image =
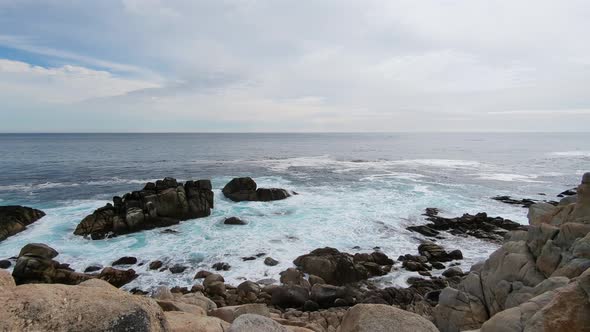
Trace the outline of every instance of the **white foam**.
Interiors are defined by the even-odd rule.
[[[80,185],[79,183],[75,183],[45,182],[46,183],[34,184],[17,184],[0,186],[0,191],[25,191],[23,192],[38,190],[57,188],[61,188],[76,187]]]
[[[471,174],[477,176],[477,178],[486,180],[490,180],[510,182],[521,182],[538,183],[542,183],[545,181],[534,180],[539,177],[536,175],[525,175],[505,173],[486,173],[482,174]]]
[[[576,150],[574,151],[567,151],[553,152],[549,153],[550,156],[561,157],[590,157],[590,151]]]

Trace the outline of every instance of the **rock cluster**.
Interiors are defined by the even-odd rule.
[[[453,260],[459,260],[463,259],[462,252],[458,249],[448,252],[441,246],[429,241],[424,241],[418,248],[419,255],[415,255],[407,254],[399,257],[398,260],[402,262],[402,267],[409,271],[426,272],[431,270],[434,268],[439,269],[443,269],[446,267],[441,263],[445,262],[449,262]],[[429,275],[428,273],[424,273],[424,275]]]
[[[284,189],[276,188],[258,188],[256,183],[251,177],[245,177],[241,178],[235,178],[225,185],[222,191],[224,196],[235,202],[248,201],[272,201],[285,199],[291,196],[290,192]]]
[[[44,212],[33,208],[21,206],[0,206],[0,241],[4,240],[10,236],[14,235],[26,229],[27,226],[45,216]]]
[[[590,173],[586,173],[577,191],[578,195],[575,203],[559,206],[537,219],[528,221],[532,224],[527,231],[516,231],[508,234],[507,241],[482,264],[474,266],[465,279],[455,288],[445,288],[440,294],[439,303],[434,312],[435,322],[442,332],[481,328],[482,331],[590,331],[590,229]]]
[[[416,232],[429,237],[437,237],[441,235],[440,231],[446,231],[454,235],[461,236],[470,236],[498,243],[502,243],[506,232],[517,230],[526,230],[527,227],[513,221],[499,217],[488,217],[486,213],[479,213],[475,215],[465,214],[463,216],[454,218],[446,218],[438,215],[438,209],[431,208],[427,208],[425,213],[426,219],[432,222],[425,225],[407,227],[408,230]]]
[[[510,196],[496,196],[491,198],[494,200],[499,201],[508,204],[515,205],[519,205],[523,207],[524,208],[529,208],[531,205],[536,204],[541,202],[541,201],[530,199],[517,199],[513,198]],[[548,201],[544,202],[554,206],[558,204],[558,202],[552,201]]]
[[[128,193],[121,197],[113,197],[113,204],[109,203],[83,219],[74,231],[74,235],[89,236],[93,239],[97,239],[149,229],[173,225],[185,220],[209,216],[214,205],[212,188],[209,180],[188,181],[183,184],[172,178],[166,178],[152,183],[147,183],[142,190]]]

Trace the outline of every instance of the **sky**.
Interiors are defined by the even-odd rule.
[[[92,1],[54,0],[0,0],[0,132],[349,132],[484,131],[590,131],[590,1],[584,0],[502,0],[316,0],[312,1],[260,0],[111,0]]]

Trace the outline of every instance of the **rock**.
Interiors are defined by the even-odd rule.
[[[0,206],[0,241],[4,240],[10,236],[14,235],[24,230],[31,224],[42,218],[45,214],[43,211],[23,206]]]
[[[216,309],[217,305],[210,299],[200,293],[190,293],[177,296],[174,297],[175,301],[181,302],[198,306],[202,308],[207,312]]]
[[[46,259],[50,259],[54,258],[58,256],[58,252],[54,249],[44,244],[38,243],[31,243],[24,246],[19,253],[18,257],[26,256],[31,257],[36,257]]]
[[[16,284],[12,276],[6,271],[0,270],[0,289],[4,288],[5,289],[9,288],[16,287]]]
[[[218,296],[222,296],[224,295],[226,291],[226,287],[224,283],[219,281],[214,281],[216,282],[209,283],[205,289],[206,293],[213,296],[218,295]]]
[[[126,257],[122,257],[115,261],[111,264],[112,266],[123,265],[132,265],[136,264],[138,260],[137,259],[136,257],[124,256]]]
[[[206,311],[201,307],[196,305],[188,304],[181,302],[166,300],[160,300],[156,302],[165,312],[170,311],[179,311],[200,316],[206,316]]]
[[[247,222],[239,218],[235,217],[229,217],[231,218],[226,218],[223,223],[227,225],[244,225],[248,224]]]
[[[154,292],[152,296],[154,298],[158,300],[165,301],[170,301],[174,300],[174,296],[171,291],[167,287],[163,286],[159,286]]]
[[[316,284],[326,284],[325,280],[320,277],[313,275],[309,275],[309,276],[308,280],[311,286],[315,285]]]
[[[0,292],[0,330],[5,331],[121,331],[125,330],[144,331],[169,331],[169,326],[161,309],[153,300],[121,291],[101,280],[89,280],[77,286],[60,285],[32,284],[17,286]]]
[[[9,260],[0,260],[0,269],[8,269],[12,264]]]
[[[289,330],[285,327],[281,325],[273,320],[267,317],[262,316],[253,314],[245,314],[240,316],[235,320],[227,332],[288,332]]]
[[[275,266],[279,264],[279,262],[271,257],[266,257],[264,261],[264,264],[268,266]]]
[[[213,268],[217,271],[226,271],[230,270],[231,266],[227,263],[223,262],[220,262],[213,264],[212,267]]]
[[[433,208],[427,208],[424,215],[428,217],[425,219],[432,222],[421,226],[411,226],[406,229],[422,233],[423,235],[432,236],[435,234],[428,230],[434,230],[438,232],[442,231],[446,231],[454,235],[471,236],[497,243],[502,243],[504,236],[508,231],[521,230],[526,230],[527,227],[513,221],[499,217],[488,217],[486,213],[479,213],[475,215],[465,214],[461,217],[449,218],[438,216],[438,210]]]
[[[88,266],[84,271],[84,273],[89,273],[99,271],[102,269],[102,266],[94,265],[92,266]]]
[[[303,311],[309,312],[312,311],[318,311],[320,308],[319,304],[311,300],[309,300],[305,302],[303,306]]]
[[[223,188],[222,192],[224,196],[235,202],[246,201],[268,201],[287,199],[291,195],[287,190],[276,188],[257,188],[257,185],[255,181],[249,177],[245,177],[243,178],[234,178]]]
[[[304,279],[304,274],[300,271],[294,268],[288,268],[288,269],[280,273],[280,283],[287,285],[298,285],[303,287],[307,289],[311,288],[310,282]]]
[[[534,204],[536,204],[540,202],[538,200],[528,199],[515,199],[509,196],[495,196],[497,197],[492,197],[492,199],[508,204],[515,205],[519,205],[523,207],[524,208],[528,208]],[[545,202],[552,205],[557,205],[557,202]]]
[[[533,225],[538,225],[544,223],[545,216],[551,214],[555,213],[559,208],[555,206],[547,203],[538,203],[530,206],[527,216],[530,224]]]
[[[172,274],[179,274],[184,272],[187,268],[186,266],[181,266],[183,265],[176,264],[169,269]]]
[[[391,266],[378,265],[377,263],[369,261],[359,261],[360,255],[355,263],[354,257],[349,254],[341,252],[333,248],[322,248],[315,250],[308,254],[299,257],[294,260],[294,264],[304,272],[318,276],[325,280],[326,283],[334,285],[341,285],[354,282],[361,281],[373,276],[386,274],[388,270]]]
[[[245,305],[233,306],[229,306],[217,309],[209,312],[207,315],[219,318],[229,323],[233,323],[235,319],[242,315],[247,314],[253,314],[266,317],[270,317],[270,313],[268,307],[264,304],[243,304]]]
[[[301,286],[295,285],[284,285],[278,287],[272,291],[271,303],[282,308],[298,308],[302,307],[307,300],[309,300],[309,293],[307,289]]]
[[[261,288],[257,283],[250,281],[246,281],[237,286],[237,292],[241,292],[245,294],[252,293],[256,295],[260,294]]]
[[[348,296],[347,291],[345,287],[340,287],[331,285],[321,284],[315,284],[311,289],[311,300],[317,303],[320,307],[327,308],[334,306],[335,299],[344,298]]]
[[[338,332],[371,332],[375,331],[386,332],[437,332],[438,330],[430,321],[416,314],[396,308],[392,306],[377,304],[358,304],[346,311]]]
[[[195,279],[200,279],[205,278],[212,274],[211,272],[203,270],[202,270],[198,272],[197,273],[194,278]]]
[[[104,280],[116,287],[121,287],[139,277],[133,269],[124,270],[120,270],[109,267],[105,267],[98,276],[99,279]]]
[[[557,195],[557,197],[572,196],[577,194],[577,188],[573,188],[564,191]]]
[[[217,274],[210,274],[206,276],[203,282],[203,285],[206,289],[211,283],[216,282],[225,282],[224,278],[221,275]]]
[[[93,239],[98,239],[160,227],[165,227],[179,223],[180,221],[202,217],[209,216],[213,207],[213,196],[210,180],[188,181],[183,185],[172,178],[166,178],[155,183],[149,183],[141,190],[128,193],[122,197],[113,197],[113,203],[98,209],[81,221],[74,231],[74,235],[89,236]]]
[[[154,261],[150,262],[149,267],[150,270],[156,270],[162,268],[163,264],[163,262],[159,260]]]
[[[460,267],[451,267],[443,272],[442,275],[446,277],[448,277],[463,276],[464,274]]]
[[[171,311],[169,312],[165,312],[166,319],[169,324],[169,330],[172,332],[193,332],[197,331],[202,332],[226,332],[230,328],[230,324],[216,317],[200,316],[195,315],[184,312]]]
[[[439,235],[441,233],[440,232],[434,229],[433,229],[426,225],[422,225],[418,226],[410,226],[406,228],[408,230],[419,233],[425,236],[431,237],[435,237]]]

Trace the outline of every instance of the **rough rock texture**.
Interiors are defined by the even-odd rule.
[[[589,298],[584,299],[579,289],[584,289],[590,266],[590,189],[590,173],[587,173],[577,191],[576,203],[560,206],[555,210],[548,210],[546,215],[539,217],[535,211],[534,218],[528,221],[532,224],[527,232],[517,232],[508,237],[507,242],[489,257],[484,264],[472,270],[468,276],[455,288],[445,288],[439,296],[439,303],[434,312],[434,319],[442,332],[478,328],[486,321],[491,318],[484,329],[507,331],[528,331],[559,330],[557,325],[550,325],[549,320],[559,321],[553,313],[557,312],[565,318],[560,326],[568,327],[569,320],[578,315],[578,308],[584,308]],[[559,301],[566,296],[558,294],[567,294],[571,301]],[[577,278],[573,284],[565,285],[569,279]]]
[[[446,231],[454,235],[463,236],[470,236],[502,244],[505,234],[510,231],[521,230],[526,230],[527,227],[513,221],[499,217],[488,217],[486,213],[479,213],[475,215],[464,214],[463,216],[454,218],[447,218],[438,216],[438,210],[433,208],[427,208],[424,215],[428,217],[425,219],[432,222],[428,224],[417,226],[411,226],[406,229],[416,232],[429,237],[433,237],[440,236],[440,231]]]
[[[288,332],[289,330],[285,327],[271,319],[263,316],[252,314],[244,314],[237,318],[233,323],[227,332]]]
[[[343,319],[338,330],[340,332],[372,332],[376,331],[385,332],[437,332],[438,330],[430,321],[416,314],[396,308],[392,306],[377,304],[358,304],[348,310]]]
[[[328,284],[337,285],[341,285],[366,279],[370,277],[384,275],[390,271],[393,261],[383,254],[379,252],[375,252],[371,254],[358,254],[354,256],[347,253],[341,252],[333,248],[322,248],[311,251],[311,253],[297,257],[293,263],[304,272],[310,274],[320,277]]]
[[[0,286],[0,330],[5,331],[143,331],[169,331],[169,326],[160,307],[152,300],[121,291],[103,281],[97,280],[89,280],[77,286],[36,284],[7,287]]]
[[[93,239],[100,239],[117,235],[130,233],[158,227],[164,227],[176,224],[183,220],[209,216],[213,207],[213,194],[210,180],[187,181],[184,185],[171,178],[166,178],[155,183],[147,183],[142,190],[128,193],[122,197],[113,197],[113,203],[98,209],[81,221],[74,231],[74,235],[89,236]]]
[[[226,332],[229,330],[230,324],[220,319],[215,317],[199,316],[184,312],[170,311],[165,313],[165,316],[168,323],[170,332]]]
[[[52,259],[59,255],[56,250],[44,244],[32,243],[23,247],[20,252],[12,274],[17,284],[40,283],[46,283],[50,284],[57,283],[75,285],[87,280],[96,278],[104,280],[112,284],[113,286],[120,287],[135,279],[137,275],[134,270],[120,270],[109,267],[105,268],[98,274],[88,274],[76,272]]]
[[[4,240],[10,236],[14,235],[26,229],[27,226],[46,215],[43,211],[28,207],[18,206],[0,206],[0,241]]]
[[[286,199],[291,196],[290,192],[284,189],[276,188],[258,188],[256,183],[251,177],[246,177],[242,178],[235,178],[225,185],[222,191],[224,196],[235,202],[246,201],[270,201]]]
[[[219,318],[227,322],[232,323],[240,316],[246,314],[253,314],[261,316],[270,317],[270,313],[268,307],[264,304],[243,304],[245,305],[233,306],[228,306],[217,309],[209,312],[208,315]]]
[[[515,205],[519,205],[523,207],[524,208],[528,208],[534,204],[541,203],[540,201],[531,199],[516,199],[509,196],[496,196],[491,199],[495,200],[508,204]],[[552,201],[548,201],[544,203],[555,206],[558,205],[558,202]]]

